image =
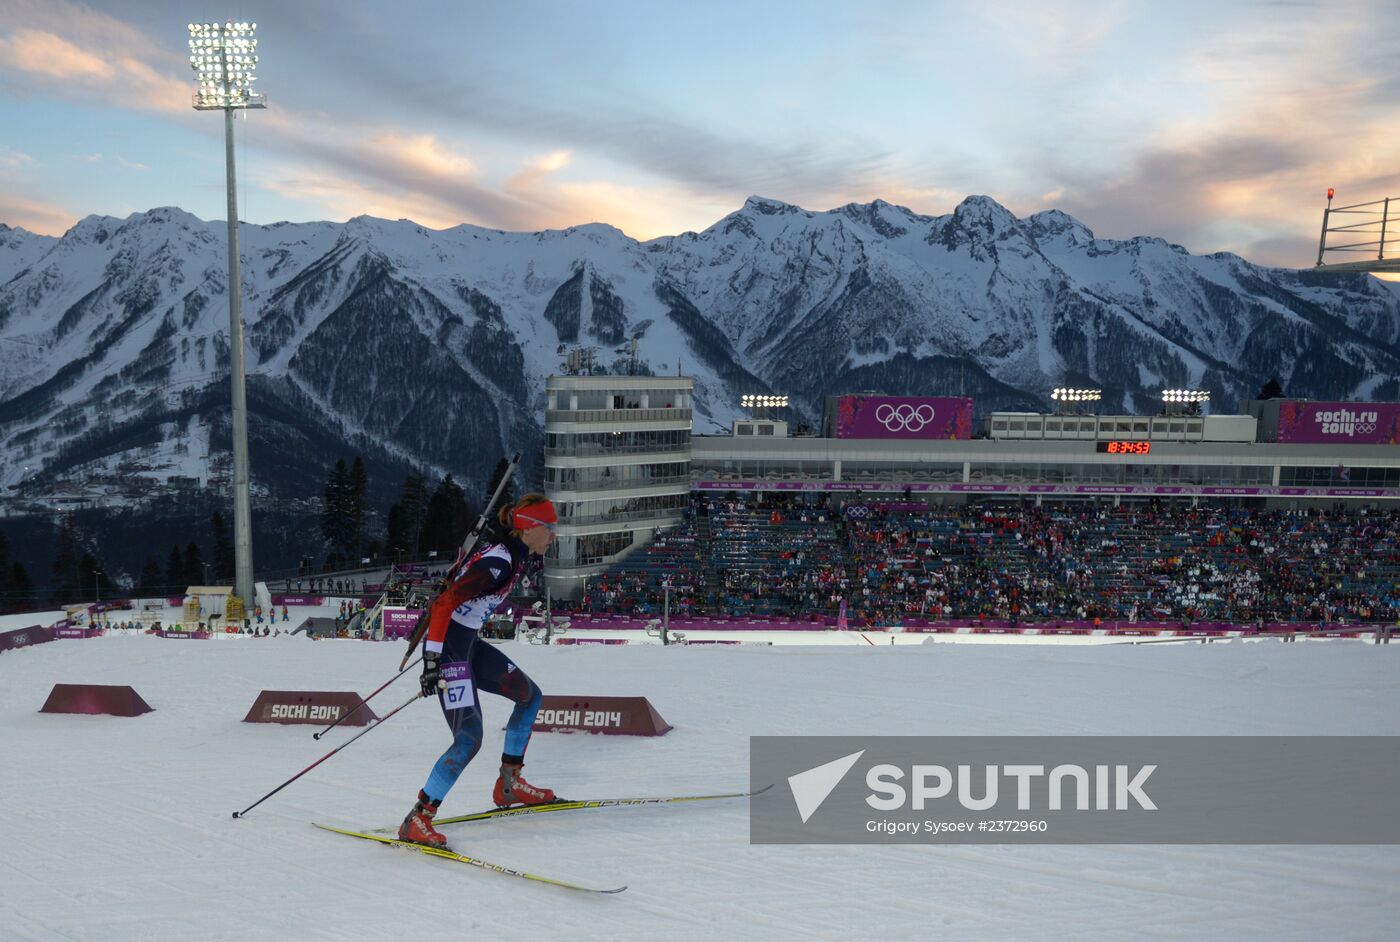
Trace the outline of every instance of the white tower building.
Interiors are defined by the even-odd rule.
[[[548,377],[545,422],[545,493],[555,504],[559,517],[557,539],[546,560],[545,579],[552,596],[563,598],[577,597],[586,579],[649,540],[655,531],[681,521],[690,483],[693,379],[685,377],[563,375]]]

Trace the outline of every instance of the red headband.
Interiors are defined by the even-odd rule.
[[[553,505],[550,501],[546,500],[514,511],[512,515],[512,523],[514,528],[522,531],[543,525],[551,525],[557,522],[557,515]]]

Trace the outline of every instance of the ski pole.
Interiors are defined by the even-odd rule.
[[[405,668],[370,694],[362,699],[353,709],[344,713],[323,730],[313,735],[313,739],[318,740],[324,735],[337,726],[388,686],[421,661],[421,657]]]
[[[383,717],[379,722],[367,727],[359,733],[319,759],[241,811],[232,812],[232,818],[239,819],[245,815],[254,808],[315,768],[328,759],[348,746],[373,729],[381,725],[391,717],[422,697],[422,692],[415,694],[412,698]]]
[[[497,502],[512,480],[515,471],[520,461],[521,453],[517,452],[511,458],[481,515],[467,536],[458,552],[456,565],[467,559],[478,541]],[[421,641],[429,626],[429,614],[433,603],[429,602],[409,638],[406,652],[399,667],[404,668],[413,652]],[[448,571],[448,580],[452,579],[452,570]]]

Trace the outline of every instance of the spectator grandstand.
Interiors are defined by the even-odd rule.
[[[671,615],[837,615],[844,599],[851,619],[870,625],[895,625],[906,619],[997,618],[1014,622],[1068,619],[1217,621],[1244,624],[1303,621],[1394,623],[1400,616],[1400,511],[1368,509],[1263,509],[1222,502],[1073,502],[1038,506],[1032,501],[935,506],[911,502],[831,500],[827,494],[692,493],[684,521],[589,582],[580,600],[567,607],[600,614],[658,615],[668,595]]]

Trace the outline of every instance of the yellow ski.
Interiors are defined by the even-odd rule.
[[[338,828],[313,822],[314,826],[331,832],[419,852],[425,855],[451,860],[503,874],[577,891],[606,894],[615,894],[626,890],[626,886],[609,889],[590,887],[555,879],[524,871],[518,870],[452,851],[398,840],[384,836]]]

